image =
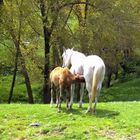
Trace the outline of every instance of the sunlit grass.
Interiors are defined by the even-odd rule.
[[[84,139],[82,140],[90,139],[88,140],[97,139],[110,139],[114,140],[123,139],[139,139],[140,137],[140,109],[140,102],[112,102],[108,103],[99,103],[97,107],[97,115],[89,114],[85,114],[85,110],[87,109],[88,104],[84,104],[83,108],[81,109],[78,108],[78,104],[74,104],[73,110],[69,112],[65,109],[65,104],[62,105],[62,112],[57,114],[57,110],[54,106],[52,109],[49,105],[44,105],[38,104],[34,105],[18,104],[10,104],[12,105],[1,104],[0,109],[1,110],[0,117],[0,139],[4,140],[19,139],[39,140],[50,139],[54,139],[58,140],[65,139],[73,139],[77,140]],[[32,126],[30,125],[37,122],[38,126]]]
[[[4,104],[0,104],[0,139],[5,140],[49,140],[86,140],[106,140],[110,139],[115,140],[140,140],[140,95],[139,97],[140,89],[140,79],[132,79],[121,83],[120,82],[116,83],[108,89],[104,88],[101,91],[101,95],[99,99],[100,103],[97,104],[97,115],[89,114],[84,114],[89,104],[85,103],[84,104],[82,109],[78,108],[78,104],[74,103],[73,110],[69,112],[67,111],[64,102],[62,105],[62,112],[58,114],[55,106],[51,109],[49,105],[37,104],[32,105],[26,104],[9,104],[11,105]],[[18,77],[13,96],[13,101],[18,102],[27,101],[27,95],[24,82],[22,78]],[[7,76],[5,77],[0,77],[0,101],[7,101],[10,87],[11,83],[12,76]],[[39,94],[39,84],[35,83],[32,86],[34,95]],[[84,94],[84,98],[88,101],[88,96]],[[37,124],[37,126],[32,126],[32,124]],[[41,99],[41,96],[36,96]]]

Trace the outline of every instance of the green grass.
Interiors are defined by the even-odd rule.
[[[131,79],[128,79],[124,82],[113,83],[115,84],[109,88],[108,89],[104,88],[101,91],[101,93],[99,101],[103,102],[116,101],[140,101],[140,78],[133,79],[129,78]]]
[[[135,79],[131,79],[121,83],[119,82],[114,83],[112,87],[108,89],[103,88],[101,91],[101,95],[99,99],[100,103],[97,104],[97,115],[89,114],[84,114],[89,104],[84,104],[83,108],[81,109],[78,108],[78,104],[74,104],[73,110],[69,112],[65,109],[65,104],[62,104],[62,112],[57,114],[57,110],[54,106],[52,109],[49,105],[35,104],[36,105],[23,104],[9,104],[11,105],[4,104],[0,104],[0,139],[3,140],[66,140],[114,140],[139,140],[140,138],[140,78]],[[14,91],[13,100],[15,102],[27,102],[27,95],[25,86],[23,78],[18,77]],[[7,102],[12,76],[5,76],[0,78],[0,103]],[[33,89],[34,97],[39,97],[40,85],[36,83],[32,85]],[[39,126],[31,126],[32,123],[39,123]],[[85,100],[88,100],[88,95],[84,95]]]
[[[85,111],[88,105],[89,104],[84,104],[83,108],[81,109],[78,108],[78,104],[74,104],[73,111],[68,112],[65,107],[65,104],[62,105],[62,112],[57,114],[57,110],[54,106],[52,109],[49,105],[36,104],[34,105],[18,104],[13,104],[9,105],[3,104],[0,105],[0,112],[1,110],[0,117],[0,139],[3,140],[50,140],[88,140],[109,140],[107,139],[117,140],[121,139],[126,140],[136,140],[140,139],[140,102],[111,102],[107,103],[98,103],[97,110],[97,115],[89,114],[85,114]],[[32,123],[38,123],[40,126],[31,126]]]

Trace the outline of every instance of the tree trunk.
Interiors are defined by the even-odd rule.
[[[14,70],[13,79],[10,92],[9,96],[8,103],[10,103],[12,98],[14,86],[15,84],[16,75],[17,69],[18,59],[19,57],[22,68],[23,75],[25,79],[26,89],[27,87],[28,99],[29,103],[32,103],[30,104],[34,103],[33,98],[31,86],[30,81],[28,74],[27,69],[25,65],[25,61],[23,57],[20,49],[19,42],[14,41],[16,48],[16,53],[15,62],[15,66]]]
[[[88,4],[85,4],[85,15],[84,20],[85,18],[85,24],[86,24],[87,17],[88,11]],[[88,1],[90,0],[86,0],[86,3],[90,2]],[[85,25],[85,26],[86,26],[87,25]]]
[[[108,73],[107,76],[106,84],[106,88],[109,88],[110,86],[111,79],[112,73]]]
[[[49,103],[50,101],[50,92],[49,88],[50,90],[48,82],[49,78],[49,65],[47,61],[49,61],[49,56],[47,56],[48,52],[47,54],[48,51],[46,45],[45,47],[45,58],[44,71],[44,79],[43,92],[43,102],[45,103]]]
[[[30,104],[33,104],[34,103],[33,98],[31,85],[29,77],[25,63],[25,61],[23,57],[20,49],[19,50],[19,55],[22,68],[23,75],[25,79],[26,89],[27,87],[28,100]]]
[[[115,74],[115,80],[119,79],[118,78],[118,71],[117,71],[113,74]]]
[[[19,52],[18,50],[16,51],[15,62],[13,76],[13,78],[11,87],[9,95],[8,103],[10,104],[12,99],[14,86],[15,86],[16,75],[17,71],[18,60],[18,56]]]
[[[0,25],[2,21],[3,7],[2,9],[3,4],[3,0],[0,0]]]
[[[44,40],[45,46],[44,51],[45,55],[44,74],[44,78],[43,93],[43,102],[46,103],[50,103],[50,93],[48,81],[49,79],[49,59],[50,45],[49,46],[50,38],[50,33],[48,27],[47,28],[48,21],[46,13],[45,2],[44,0],[40,0],[40,7],[42,18],[43,26]]]
[[[3,3],[3,0],[0,0],[0,5],[4,4]]]

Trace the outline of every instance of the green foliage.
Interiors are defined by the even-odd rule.
[[[25,86],[24,79],[21,75],[17,75],[15,88],[14,89],[13,95],[12,102],[17,102],[15,103],[23,102],[27,103],[28,101],[27,91]],[[0,103],[7,103],[8,101],[10,88],[11,86],[12,76],[0,76]],[[41,91],[42,90],[41,81],[40,83],[38,79],[38,82],[33,84],[32,87],[34,99],[36,103],[38,103],[42,102]]]

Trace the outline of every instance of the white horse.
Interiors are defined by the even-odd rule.
[[[72,74],[84,75],[83,74],[83,63],[86,57],[85,55],[76,51],[73,51],[73,47],[72,49],[67,49],[67,51],[64,47],[63,49],[63,53],[62,55],[63,59],[63,63],[62,67],[69,67],[71,64],[71,66],[70,70]],[[84,83],[81,83],[80,86],[80,98],[79,107],[82,107],[82,102],[84,90]],[[74,95],[75,84],[72,84],[71,89],[71,96],[70,101],[69,108],[72,108],[72,106]]]
[[[89,105],[87,110],[86,113],[90,111],[94,111],[95,114],[96,110],[96,105],[98,101],[98,99],[102,85],[103,79],[104,81],[105,69],[105,65],[103,61],[99,56],[95,55],[93,55],[85,56],[83,53],[75,51],[72,49],[65,49],[63,52],[62,56],[63,58],[63,66],[67,66],[71,65],[71,72],[73,73],[78,71],[75,70],[79,70],[81,72],[77,74],[79,74],[83,75],[85,79],[86,84],[86,88],[88,92],[89,98]],[[95,102],[94,107],[93,109],[92,104],[93,100]],[[72,102],[70,102],[71,104],[69,105],[72,105]],[[72,96],[71,98],[73,98]]]

